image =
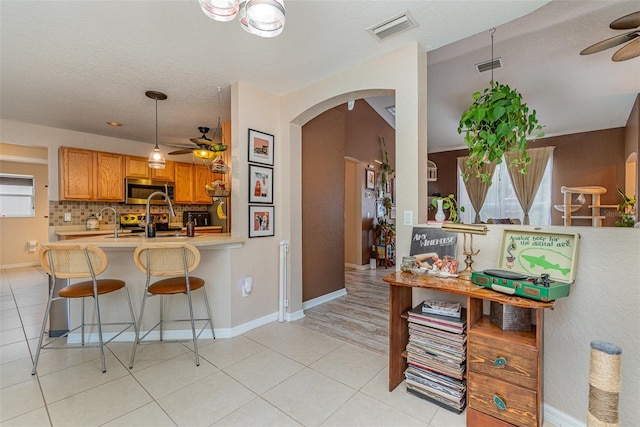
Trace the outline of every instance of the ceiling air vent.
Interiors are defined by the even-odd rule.
[[[417,27],[418,25],[409,13],[408,11],[386,20],[368,29],[368,30],[376,40],[381,41],[398,34],[411,29]]]
[[[495,59],[476,64],[475,63],[476,70],[477,68],[478,73],[489,71],[492,69],[497,69],[502,68],[502,64],[501,59],[500,57]]]

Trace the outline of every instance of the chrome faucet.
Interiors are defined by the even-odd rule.
[[[145,228],[145,237],[149,237],[149,230],[148,225],[150,222],[150,201],[154,196],[159,195],[163,196],[168,205],[171,216],[174,217],[176,216],[174,211],[168,194],[164,192],[159,191],[155,191],[148,196],[146,204],[146,213],[145,220],[147,225]]]
[[[114,238],[117,238],[118,234],[118,223],[117,214],[116,210],[112,207],[103,207],[98,214],[96,214],[97,219],[100,220],[102,219],[102,214],[105,210],[109,209],[113,211],[114,215]]]

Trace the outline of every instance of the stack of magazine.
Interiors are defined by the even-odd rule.
[[[466,405],[466,381],[464,377],[466,365],[466,308],[459,307],[459,316],[431,314],[423,312],[424,303],[422,303],[408,312],[409,342],[407,349],[407,359],[409,367],[405,372],[407,391],[417,396],[435,403],[445,408],[458,413],[462,412]]]

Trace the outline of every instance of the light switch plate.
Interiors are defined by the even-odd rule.
[[[70,222],[72,220],[71,215],[71,213],[64,213],[64,222]]]
[[[413,225],[413,212],[411,211],[404,211],[404,225]]]

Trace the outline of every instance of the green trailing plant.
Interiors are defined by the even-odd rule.
[[[458,214],[458,211],[463,212],[465,211],[464,205],[459,207],[456,200],[454,195],[451,194],[445,197],[434,197],[431,202],[433,207],[437,207],[439,200],[442,200],[442,204],[443,210],[449,210],[449,215],[448,220],[454,223],[458,223],[460,222]]]
[[[492,80],[489,87],[482,92],[477,92],[472,95],[474,101],[469,108],[462,114],[458,129],[459,134],[465,133],[465,143],[469,150],[469,157],[463,179],[468,180],[470,176],[477,176],[484,182],[491,182],[491,176],[487,173],[481,171],[484,163],[501,163],[503,155],[507,152],[516,152],[515,158],[508,165],[517,167],[518,172],[525,173],[531,160],[527,153],[527,139],[533,135],[533,139],[545,136],[541,131],[542,127],[538,122],[535,110],[531,110],[523,100],[521,94],[507,85],[501,84]]]
[[[619,187],[616,189],[624,201],[618,205],[618,210],[620,214],[620,221],[616,221],[614,225],[621,227],[634,227],[636,219],[636,200],[635,196],[628,197]]]
[[[394,173],[394,169],[392,169],[390,165],[386,148],[385,142],[383,137],[379,136],[379,140],[381,151],[382,156],[381,175],[381,182],[382,190],[385,191],[386,187],[387,180],[390,175]]]

